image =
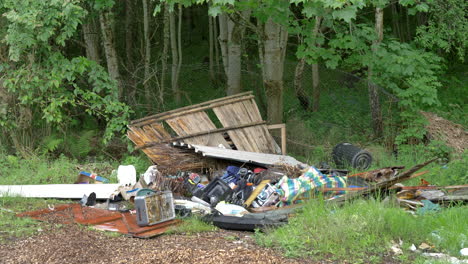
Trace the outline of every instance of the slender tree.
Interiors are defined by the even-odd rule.
[[[215,50],[214,44],[215,46],[214,35],[213,20],[211,16],[208,16],[209,32],[209,70],[211,82],[214,83],[216,82],[216,78],[214,70],[214,48]]]
[[[318,62],[316,62],[312,64],[312,89],[313,99],[312,110],[316,113],[319,109],[320,101],[320,82],[319,67]],[[313,35],[314,38],[317,38],[320,29],[322,18],[323,17],[317,16],[315,18],[315,23],[312,35]],[[315,45],[319,46],[319,43]]]
[[[163,27],[163,51],[161,57],[162,62],[161,73],[160,89],[159,94],[159,100],[162,106],[163,104],[164,106],[164,98],[167,69],[167,65],[168,53],[170,42],[170,32],[169,28],[170,24],[170,18],[169,9],[167,4],[164,5]]]
[[[179,3],[178,14],[178,25],[176,25],[175,16],[174,11],[170,11],[169,15],[170,29],[171,48],[172,58],[172,79],[171,85],[174,98],[177,104],[181,104],[181,94],[179,86],[179,79],[180,71],[182,60],[181,36],[182,12],[182,7]]]
[[[369,67],[368,72],[368,86],[369,102],[371,107],[372,125],[374,132],[375,136],[379,138],[383,135],[383,124],[381,111],[380,106],[380,102],[377,87],[372,80],[373,76],[373,71],[372,67]],[[383,9],[380,7],[375,7],[375,32],[377,36],[372,47],[372,51],[375,53],[377,51],[378,47],[382,41],[383,37]]]
[[[147,0],[142,0],[143,14],[143,25],[144,29],[143,34],[143,39],[145,48],[144,51],[144,73],[143,84],[146,96],[147,104],[148,109],[151,109],[152,103],[152,94],[150,86],[150,82],[151,76],[150,72],[151,54],[151,46],[149,32],[149,21],[148,8],[148,4]]]
[[[126,88],[127,98],[127,102],[133,105],[137,105],[137,99],[136,95],[137,89],[136,90],[135,65],[135,54],[134,47],[135,49],[134,41],[134,27],[135,13],[134,6],[135,4],[133,0],[125,0],[125,56],[126,78],[126,82],[127,90]]]
[[[261,30],[263,34],[263,43],[260,48],[260,56],[263,67],[263,80],[267,97],[267,119],[271,124],[282,123],[283,119],[283,84],[284,62],[288,33],[284,26],[274,22],[272,18],[269,18],[265,24],[261,24]]]
[[[118,90],[118,98],[122,100],[123,92],[123,88],[122,79],[119,70],[119,65],[118,58],[115,45],[115,40],[113,28],[113,16],[109,8],[101,11],[99,17],[103,39],[104,50],[106,55],[107,67],[110,77],[117,82]]]

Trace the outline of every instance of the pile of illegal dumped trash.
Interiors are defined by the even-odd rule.
[[[169,226],[179,223],[179,218],[197,215],[221,228],[239,230],[251,230],[278,226],[287,223],[288,217],[307,200],[320,198],[331,204],[340,204],[359,197],[363,197],[379,192],[382,196],[392,191],[400,205],[410,210],[437,210],[438,206],[446,202],[468,200],[468,185],[439,187],[424,182],[419,186],[404,186],[400,183],[428,172],[415,173],[434,160],[427,161],[405,171],[401,165],[368,171],[372,158],[370,153],[348,143],[338,144],[332,154],[336,164],[348,164],[364,172],[352,175],[345,170],[332,169],[328,166],[313,167],[286,155],[286,136],[284,124],[267,125],[262,119],[251,93],[247,92],[146,117],[129,123],[128,138],[155,163],[137,178],[134,166],[120,166],[117,171],[119,184],[109,184],[106,178],[82,171],[76,182],[84,184],[0,186],[0,194],[15,194],[30,197],[45,197],[81,199],[80,203],[62,205],[19,215],[42,220],[69,223],[73,222],[92,225],[98,229],[120,232],[137,237],[151,237],[165,232]],[[269,131],[279,129],[281,133],[281,148],[276,142]],[[91,182],[104,184],[85,184]]]

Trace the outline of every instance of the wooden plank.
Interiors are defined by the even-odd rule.
[[[286,155],[286,126],[283,122],[283,124],[279,124],[269,125],[266,127],[270,130],[275,129],[280,129],[281,133],[281,151],[283,155]]]
[[[167,124],[181,137],[187,137],[185,141],[190,144],[197,144],[211,146],[218,146],[221,144],[228,148],[229,145],[222,135],[219,133],[199,135],[200,136],[191,136],[192,134],[197,133],[202,133],[216,129],[216,127],[205,112],[196,112],[198,113],[193,113],[166,120]]]
[[[156,132],[154,133],[158,133],[163,140],[166,140],[171,138],[171,136],[164,128],[162,124],[163,123],[153,123],[149,126]]]
[[[130,130],[128,130],[127,133],[127,137],[137,146],[144,145],[145,143],[143,141],[137,134]]]
[[[141,128],[144,132],[147,137],[151,139],[152,139],[153,142],[160,142],[165,139],[153,128],[152,124],[144,126],[141,127]]]
[[[276,153],[274,146],[274,140],[266,128],[266,126],[257,126],[251,127],[233,130],[227,132],[238,150],[253,152],[268,153]],[[262,120],[260,114],[254,104],[250,100],[234,103],[229,105],[216,107],[213,110],[220,121],[225,127],[238,125],[251,122],[256,122]],[[234,115],[231,113],[237,113]]]
[[[148,143],[153,142],[153,139],[149,138],[146,134],[144,130],[138,127],[128,126],[128,127],[139,139],[144,144]]]
[[[271,135],[266,126],[257,127],[246,129],[247,133],[253,134],[260,138],[257,141],[261,152],[269,153],[273,153],[280,154],[277,150],[277,145],[274,139]],[[257,106],[254,100],[241,102],[252,120],[263,120]]]
[[[182,116],[193,113],[199,112],[219,106],[243,101],[252,99],[254,95],[250,95],[250,96],[235,98],[218,102],[203,106],[182,111],[179,109],[173,110],[176,112],[167,113],[169,112],[162,113],[157,116],[152,116],[138,122],[134,121],[131,122],[131,125],[136,126],[141,126],[155,122],[163,121],[172,118]]]
[[[224,127],[234,126],[242,124],[241,120],[237,120],[238,115],[232,105],[227,105],[229,106],[224,106],[213,108],[214,112]],[[258,152],[255,147],[249,144],[249,140],[243,132],[243,130],[237,130],[237,132],[231,131],[226,131],[237,149],[240,150],[254,152]],[[250,120],[245,120],[244,123],[250,123]],[[232,113],[236,113],[236,115],[232,115]]]
[[[221,102],[240,97],[252,95],[252,91],[247,91],[249,92],[240,93],[233,95],[208,101],[193,105],[186,106],[181,108],[179,108],[149,116],[135,120],[131,121],[131,124],[136,124],[150,119],[154,119],[159,118],[165,115],[169,115],[175,113],[182,112],[193,109],[202,107],[211,104]]]
[[[236,126],[222,128],[218,128],[213,130],[206,131],[190,134],[186,136],[180,136],[172,138],[169,139],[161,142],[160,143],[168,143],[183,140],[189,138],[210,134],[226,132],[226,131],[231,130],[248,127],[261,125],[266,124],[266,121],[262,121],[258,122],[253,123]],[[145,144],[136,148],[137,149],[142,149],[147,148],[159,143],[151,143],[149,144]],[[230,143],[226,141],[228,144]]]

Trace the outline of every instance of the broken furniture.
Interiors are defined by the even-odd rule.
[[[135,144],[137,149],[141,149],[158,167],[162,171],[170,171],[175,172],[179,170],[184,171],[205,168],[210,161],[199,157],[191,151],[172,147],[169,143],[180,142],[187,144],[199,145],[259,153],[271,153],[278,154],[285,151],[285,142],[282,151],[279,147],[268,130],[268,126],[261,116],[251,91],[230,96],[157,114],[132,121],[129,126],[128,137]]]

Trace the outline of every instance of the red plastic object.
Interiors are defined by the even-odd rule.
[[[64,205],[59,205],[52,209],[43,209],[35,211],[26,212],[16,215],[19,217],[29,217],[38,220],[66,224],[77,223],[81,224],[92,225],[97,229],[101,230],[117,232],[130,235],[134,237],[143,238],[150,238],[161,234],[168,230],[171,225],[178,224],[181,220],[172,220],[154,225],[150,226],[141,227],[137,225],[136,215],[126,212],[124,213],[88,207],[83,207],[79,204],[66,204]]]

